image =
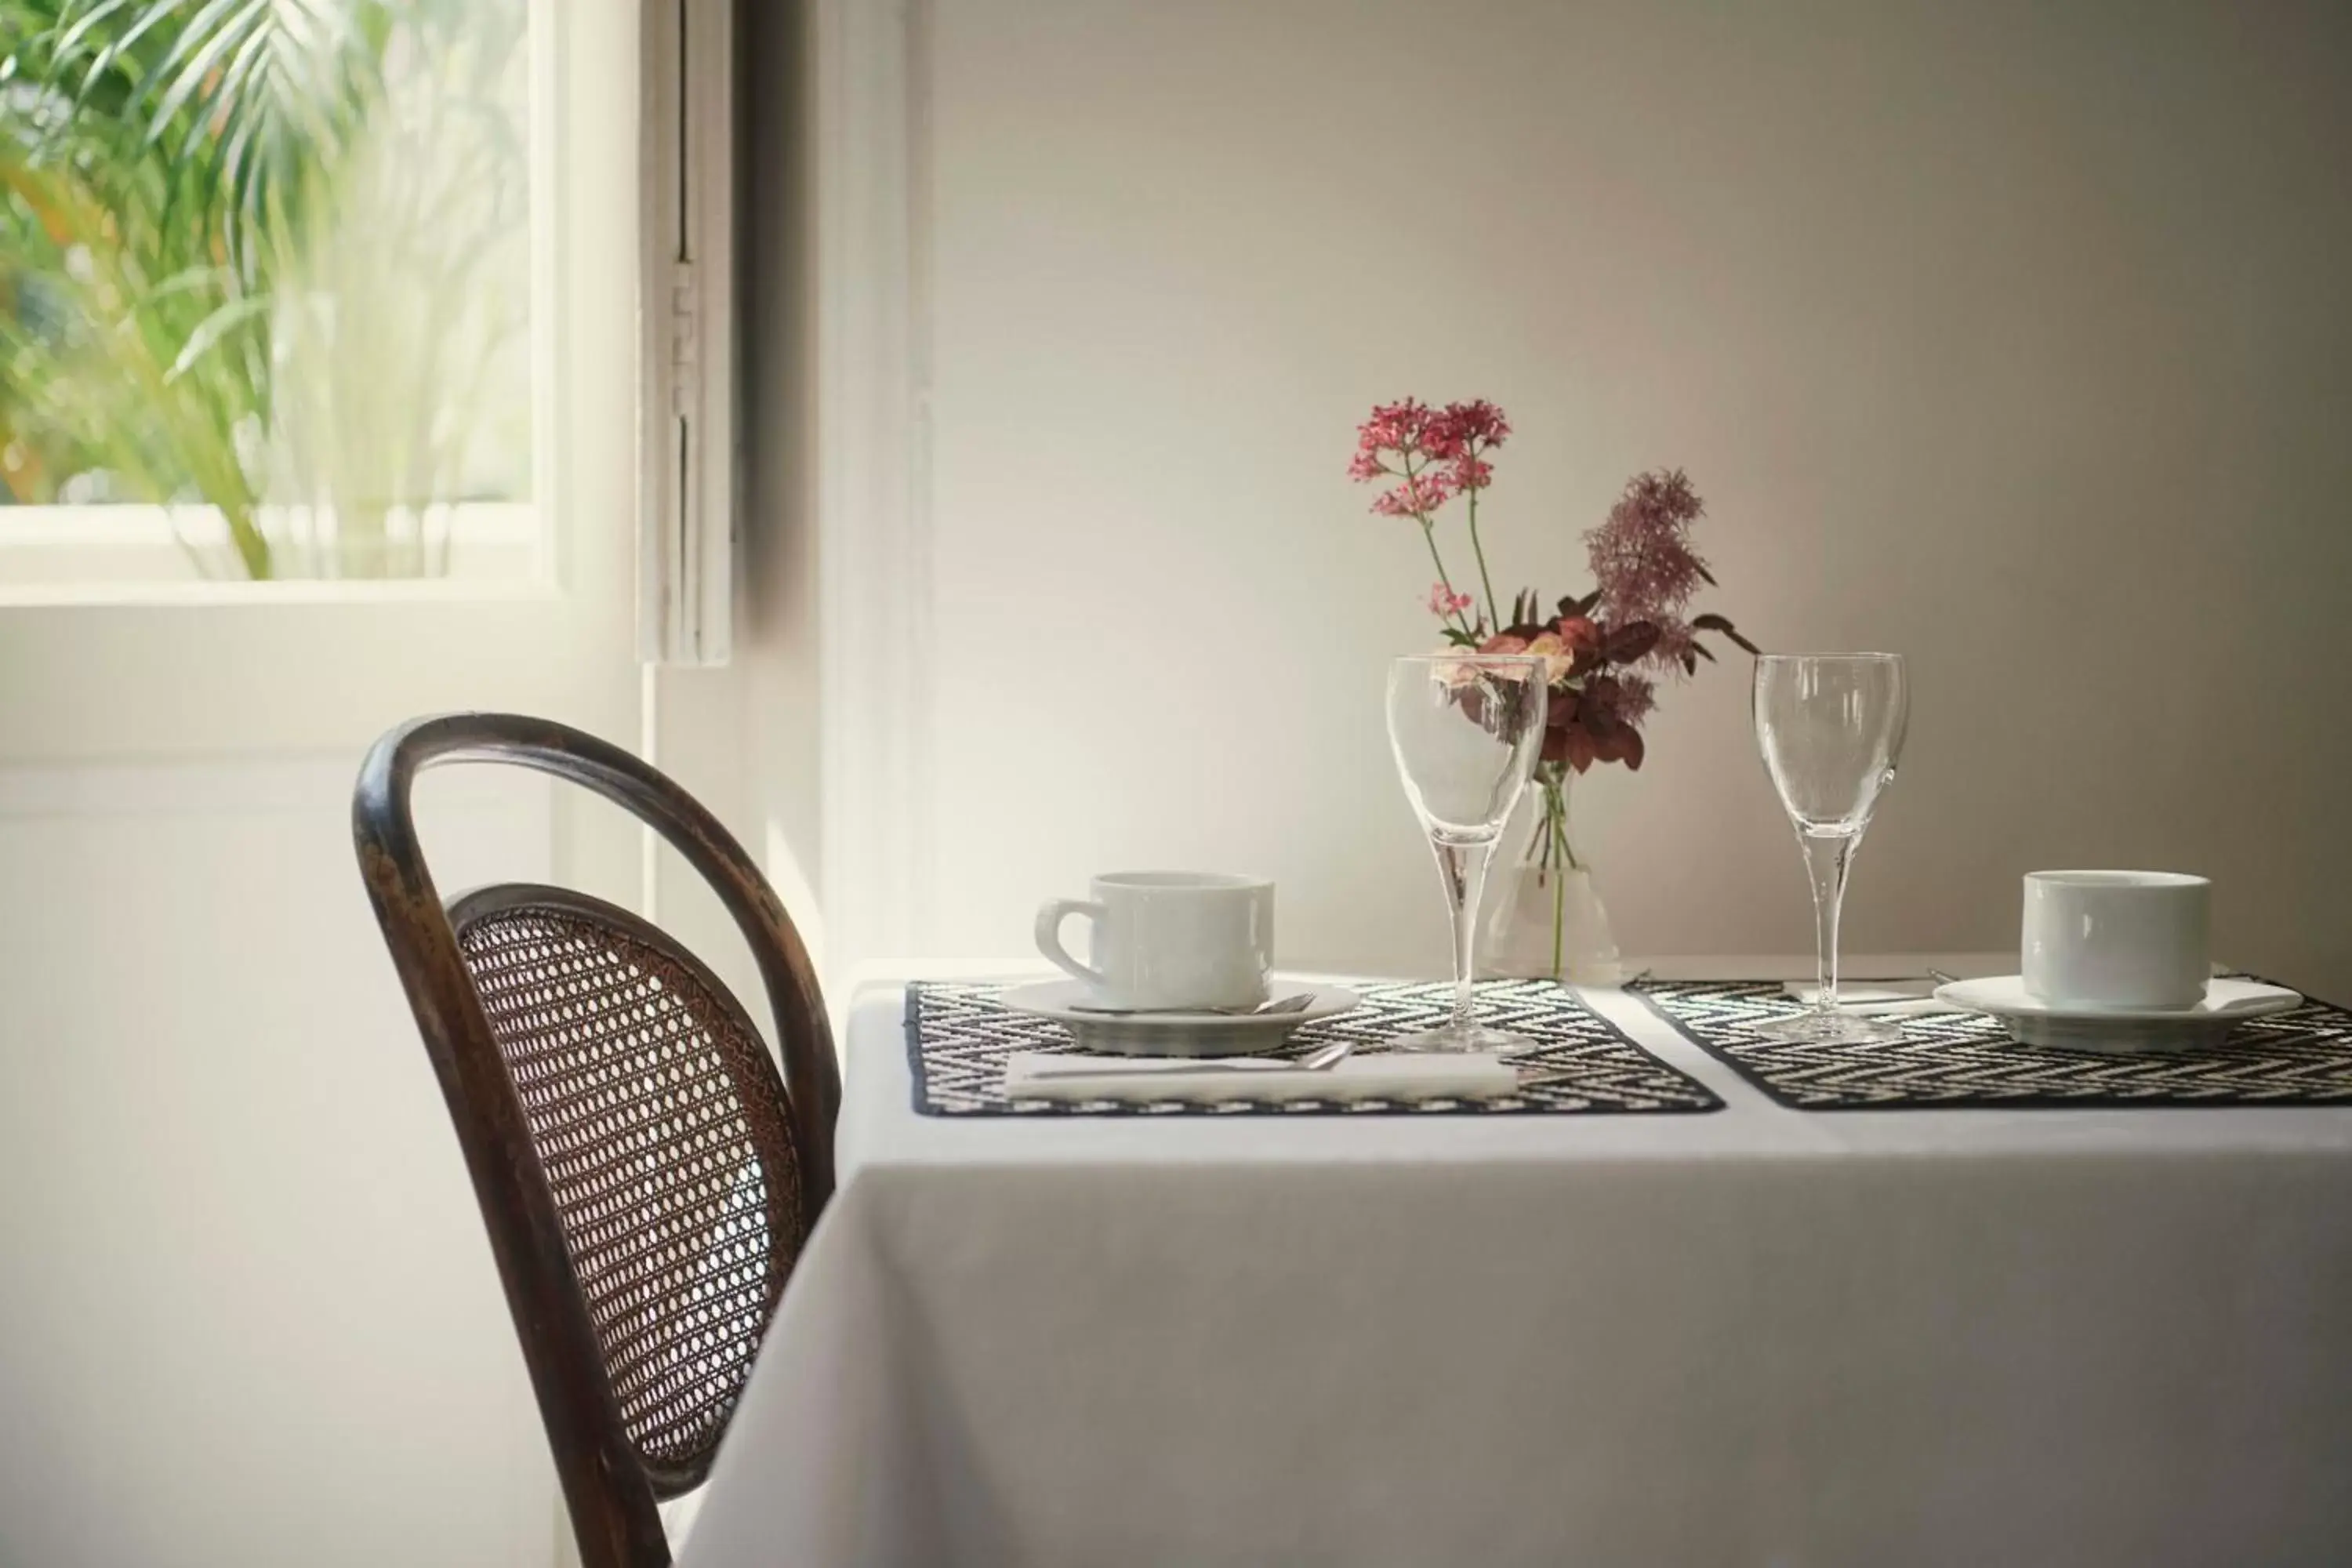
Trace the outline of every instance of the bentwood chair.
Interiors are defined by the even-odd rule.
[[[656,1505],[699,1485],[725,1431],[792,1266],[831,1189],[839,1079],[817,983],[791,921],[748,855],[708,811],[660,773],[615,746],[560,724],[511,715],[459,714],[417,720],[384,735],[367,755],[354,793],[353,826],[360,868],[457,1129],[551,1444],[585,1568],[658,1568],[672,1561]],[[709,882],[750,943],[772,1008],[782,1075],[739,1004],[702,963],[662,931],[622,909],[570,890],[530,884],[494,885],[443,903],[419,850],[410,803],[418,771],[450,762],[507,763],[554,774],[611,799],[660,833]]]

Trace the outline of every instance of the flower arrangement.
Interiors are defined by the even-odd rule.
[[[1655,709],[1661,679],[1685,679],[1717,658],[1701,634],[1718,636],[1752,655],[1760,651],[1718,613],[1689,614],[1692,600],[1717,582],[1692,542],[1692,527],[1706,512],[1700,498],[1682,470],[1656,470],[1634,475],[1603,521],[1584,534],[1594,587],[1588,594],[1561,597],[1547,614],[1541,594],[1523,589],[1506,605],[1496,592],[1480,532],[1479,503],[1494,479],[1493,456],[1512,433],[1504,411],[1484,399],[1433,407],[1410,399],[1375,406],[1360,427],[1348,473],[1352,481],[1383,486],[1370,508],[1376,514],[1410,520],[1419,527],[1437,574],[1426,602],[1450,645],[1486,653],[1532,654],[1550,661],[1547,729],[1536,773],[1541,808],[1528,860],[1554,883],[1552,970],[1559,972],[1565,870],[1581,868],[1569,840],[1566,793],[1569,777],[1604,762],[1639,770],[1646,754],[1641,726]],[[1460,585],[1446,563],[1440,520],[1458,500],[1476,575]]]

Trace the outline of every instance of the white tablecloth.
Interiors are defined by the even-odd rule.
[[[1775,1107],[1626,995],[1596,993],[1594,1006],[1727,1100],[1714,1115],[954,1121],[913,1113],[898,988],[863,993],[848,1027],[840,1192],[793,1278],[682,1557],[687,1568],[819,1568],[827,1564],[2302,1564],[2352,1562],[2352,1110],[1802,1113]]]

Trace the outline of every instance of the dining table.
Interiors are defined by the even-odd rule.
[[[900,974],[860,986],[845,1012],[836,1194],[799,1258],[681,1550],[686,1568],[820,1568],[831,1564],[2135,1564],[2352,1563],[2352,1104],[2309,1092],[2250,1104],[2227,1093],[2137,1102],[2008,1083],[1922,1107],[1831,1063],[1777,1082],[1705,1008],[1750,993],[1571,987],[1601,1028],[1686,1088],[1607,1113],[1038,1114],[938,1101]],[[1655,962],[1649,983],[1810,974],[1810,962],[1731,956]],[[1996,973],[1998,954],[1910,954],[1848,960],[1850,974]]]

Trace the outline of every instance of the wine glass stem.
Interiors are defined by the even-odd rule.
[[[1815,906],[1817,931],[1817,1012],[1833,1012],[1837,1007],[1839,922],[1843,898],[1855,837],[1850,835],[1801,834]]]
[[[1491,840],[1458,844],[1433,836],[1432,844],[1449,903],[1454,958],[1454,996],[1450,1027],[1457,1032],[1473,1026],[1474,952],[1477,910],[1494,846]]]

